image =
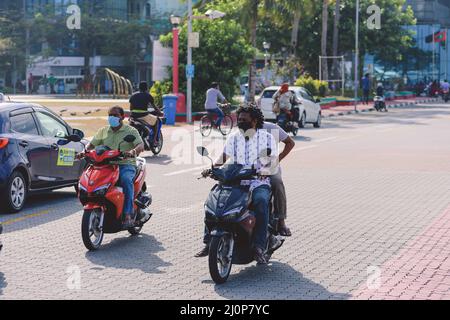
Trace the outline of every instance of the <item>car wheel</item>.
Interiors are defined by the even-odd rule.
[[[18,171],[14,171],[10,177],[8,183],[4,197],[4,204],[8,212],[14,213],[18,212],[23,209],[27,197],[28,189],[27,183],[22,173]]]
[[[322,117],[320,112],[317,119],[318,120],[314,123],[314,127],[316,128],[320,128],[321,127],[321,123]]]
[[[299,124],[298,122],[300,128],[304,128],[306,124],[306,113],[303,113],[301,118],[299,122]]]

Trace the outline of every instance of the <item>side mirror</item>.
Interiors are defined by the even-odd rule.
[[[84,132],[78,129],[73,129],[72,132],[74,135],[77,135],[81,138],[79,139],[83,139],[85,135],[84,136]]]
[[[124,137],[124,141],[128,143],[131,143],[135,141],[136,139],[136,137],[132,135],[128,135]]]
[[[208,151],[205,147],[201,146],[198,146],[197,148],[197,152],[202,156],[207,157],[209,156],[209,152]]]
[[[72,142],[80,142],[82,139],[79,135],[73,134],[65,138],[69,141]]]

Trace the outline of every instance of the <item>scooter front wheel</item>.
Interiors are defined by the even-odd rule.
[[[209,252],[209,268],[210,274],[213,280],[217,284],[222,284],[226,282],[228,278],[231,271],[232,263],[232,255],[229,254],[232,252],[232,248],[231,248],[234,244],[232,240],[232,236],[228,234],[229,235],[223,235],[219,237],[213,237],[211,240]]]
[[[81,230],[83,243],[88,250],[93,251],[99,249],[101,245],[103,239],[104,233],[102,224],[103,218],[103,213],[99,210],[85,210],[83,214]]]

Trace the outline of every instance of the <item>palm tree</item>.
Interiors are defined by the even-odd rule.
[[[328,21],[328,8],[329,0],[323,0],[322,15],[322,29],[321,50],[321,55],[323,56],[327,56],[327,43]],[[323,79],[328,80],[328,65],[325,59],[325,63],[322,64],[323,68]]]
[[[248,27],[250,44],[255,48],[255,54],[250,64],[249,72],[248,95],[248,102],[255,102],[256,80],[256,59],[257,35],[258,13],[259,7],[262,6],[269,8],[276,6],[277,0],[243,0],[243,8],[241,12],[241,20],[243,21],[243,25]],[[202,0],[199,4],[201,8],[208,3],[214,2],[211,0]]]
[[[332,49],[333,51],[332,55],[337,57],[338,53],[338,48],[339,32],[340,12],[340,0],[336,0],[335,7],[334,27],[333,30],[333,47]],[[338,60],[336,59],[335,58],[332,69],[333,77],[336,78],[338,69]]]
[[[294,13],[290,16],[292,16],[292,21],[291,44],[291,51],[294,56],[296,51],[298,36],[299,31],[300,21],[302,17],[305,13],[310,13],[312,10],[313,0],[280,0],[281,6],[285,9],[283,13],[288,14]]]

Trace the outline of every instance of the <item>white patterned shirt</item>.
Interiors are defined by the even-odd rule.
[[[273,159],[269,166],[265,166],[261,171],[262,174],[267,175],[273,175],[277,173],[279,168],[278,161],[278,141],[266,130],[257,130],[253,136],[244,135],[241,130],[239,130],[229,136],[226,143],[224,152],[230,159],[231,163],[243,165],[246,168],[250,168],[252,165],[261,166],[258,162],[259,154],[265,149],[271,149],[271,158]],[[253,189],[261,185],[270,185],[270,178],[263,178],[265,179],[252,180],[251,189]]]

